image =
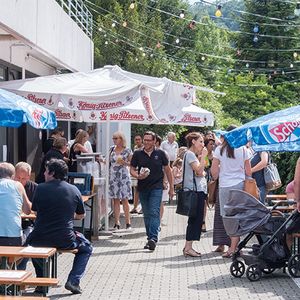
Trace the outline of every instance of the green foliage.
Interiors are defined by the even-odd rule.
[[[95,67],[102,67],[108,64],[116,64],[129,71],[159,77],[167,77],[176,81],[187,82],[197,86],[210,87],[225,93],[225,97],[197,90],[197,105],[214,113],[215,119],[215,128],[223,129],[233,123],[239,125],[271,112],[298,104],[300,86],[297,82],[300,73],[297,69],[298,60],[290,49],[300,49],[299,27],[290,25],[299,24],[293,13],[296,4],[291,1],[232,0],[226,1],[208,1],[216,5],[209,5],[201,1],[189,7],[187,1],[179,0],[139,0],[134,9],[129,9],[130,0],[93,0],[101,9],[93,8],[94,19],[97,23],[94,34],[95,56]],[[132,125],[132,136],[150,129],[164,137],[168,131],[175,131],[181,144],[184,144],[184,136],[188,131],[195,130],[204,132],[208,128],[197,128],[178,126],[166,126],[154,125],[148,126]],[[283,153],[274,155],[284,182],[291,180],[297,154]],[[221,2],[223,18],[214,17],[216,6]],[[255,24],[259,25],[259,34],[257,43],[253,42]],[[185,19],[175,18],[183,8],[185,12]],[[189,20],[196,20],[202,23],[190,28]],[[116,27],[111,26],[113,20],[118,23]],[[124,21],[129,25],[126,27],[121,26]],[[292,62],[296,68],[289,68]],[[288,72],[282,72],[288,66]],[[245,61],[250,61],[247,67]],[[296,83],[289,83],[290,79]],[[178,37],[179,43],[175,42]],[[99,31],[100,26],[103,30]]]

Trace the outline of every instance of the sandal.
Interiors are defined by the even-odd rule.
[[[198,252],[193,249],[185,250],[185,247],[183,250],[183,254],[186,258],[187,256],[192,257],[201,257],[201,253]]]
[[[232,257],[234,253],[234,252],[228,250],[228,251],[223,254],[222,257],[225,258],[232,258]]]
[[[224,245],[219,245],[213,252],[223,253],[224,251],[224,247],[225,249]]]

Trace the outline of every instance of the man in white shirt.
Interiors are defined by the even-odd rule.
[[[163,150],[168,154],[170,165],[171,166],[177,157],[178,145],[179,144],[175,141],[176,137],[175,133],[173,132],[169,132],[167,135],[167,140],[162,142],[160,148]]]

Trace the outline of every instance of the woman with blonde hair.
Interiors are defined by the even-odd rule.
[[[81,154],[82,153],[88,153],[87,149],[84,146],[84,145],[87,141],[89,137],[89,135],[86,131],[82,130],[77,135],[73,144],[70,149],[69,160],[70,158],[69,165],[69,171],[72,172],[77,172],[77,161],[76,156]]]
[[[113,199],[114,213],[115,222],[114,229],[116,230],[120,229],[120,201],[122,201],[123,209],[125,214],[126,226],[126,230],[131,230],[131,225],[129,207],[128,199],[132,199],[132,191],[131,180],[129,170],[130,162],[132,155],[132,150],[126,147],[126,140],[124,134],[121,132],[115,132],[112,137],[114,145],[110,150],[109,161],[110,168],[109,185],[109,196]]]

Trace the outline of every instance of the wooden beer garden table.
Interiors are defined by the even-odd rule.
[[[8,265],[8,259],[12,260],[13,262],[21,258],[39,258],[43,260],[43,277],[50,277],[50,261],[52,261],[52,277],[57,277],[57,265],[56,248],[37,247],[33,247],[29,246],[28,247],[14,246],[0,246],[0,257],[2,257],[1,269],[6,269]]]
[[[26,279],[31,276],[32,273],[28,271],[7,270],[6,270],[0,270],[0,285],[4,286],[4,294],[7,295],[7,287],[11,285],[13,285],[13,295],[17,295],[18,290],[17,286],[20,286],[22,282]]]

